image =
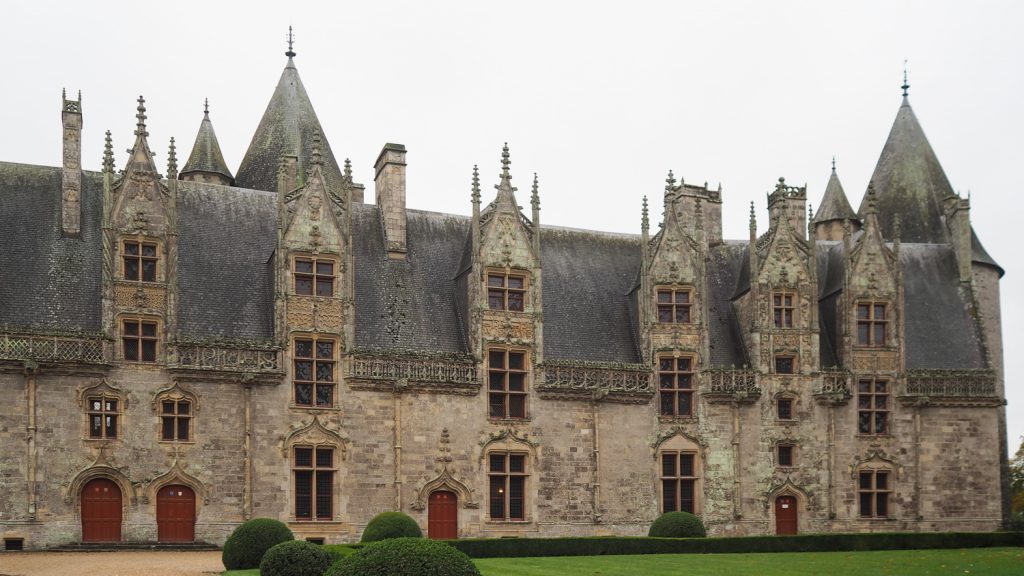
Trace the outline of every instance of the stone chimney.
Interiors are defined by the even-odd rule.
[[[81,167],[81,131],[83,122],[80,92],[77,100],[68,100],[65,91],[62,96],[63,151],[62,190],[62,231],[64,235],[75,237],[80,235],[81,213],[82,174]]]
[[[806,187],[795,187],[786,185],[784,178],[780,177],[773,191],[768,195],[769,223],[770,228],[774,228],[782,219],[786,219],[793,230],[802,236],[807,232],[807,202]]]
[[[950,234],[951,242],[955,252],[957,261],[960,281],[967,284],[971,283],[972,277],[972,244],[970,214],[970,198],[963,198],[958,195],[952,195],[944,198],[944,213],[946,224]]]
[[[401,144],[386,143],[375,162],[375,198],[382,220],[385,245],[389,258],[396,259],[405,259],[407,250],[406,235],[406,147]]]

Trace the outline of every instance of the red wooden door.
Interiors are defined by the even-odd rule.
[[[775,500],[776,532],[779,535],[794,535],[798,533],[797,499],[792,496],[780,496]]]
[[[83,542],[117,542],[121,540],[122,509],[122,494],[116,483],[108,479],[98,478],[88,482],[82,489],[81,500],[82,538]]]
[[[449,491],[435,491],[429,495],[428,520],[428,536],[432,539],[454,539],[458,538],[457,517],[457,496]]]
[[[157,495],[157,509],[158,541],[163,542],[193,542],[196,516],[196,505],[194,491],[187,486],[177,485],[169,485],[161,488]]]

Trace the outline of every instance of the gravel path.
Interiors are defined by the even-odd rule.
[[[188,551],[177,552],[169,551],[123,551],[119,552],[0,552],[0,576],[206,576],[218,574],[224,570],[219,551],[196,552]]]

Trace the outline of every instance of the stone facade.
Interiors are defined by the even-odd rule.
[[[376,205],[365,205],[348,163],[339,172],[314,115],[308,145],[277,157],[275,189],[232,188],[206,111],[187,174],[179,178],[173,140],[164,177],[150,153],[144,101],[139,97],[136,138],[124,170],[116,174],[109,134],[102,173],[82,172],[79,153],[82,99],[63,101],[65,165],[57,170],[0,164],[0,199],[17,218],[20,189],[39,188],[35,197],[56,198],[55,251],[94,250],[100,266],[81,270],[73,257],[61,266],[94,280],[97,291],[58,290],[36,312],[0,307],[0,390],[10,401],[0,404],[0,537],[40,549],[86,540],[83,492],[92,479],[111,480],[122,492],[121,541],[161,540],[159,490],[179,486],[195,494],[194,540],[219,544],[244,519],[269,516],[286,522],[299,537],[352,542],[376,513],[400,509],[430,529],[431,495],[442,490],[456,496],[459,537],[638,535],[668,506],[694,510],[716,535],[776,534],[779,496],[796,498],[798,531],[994,530],[1004,522],[1006,449],[998,282],[1002,272],[972,235],[967,200],[950,201],[950,242],[903,242],[896,213],[894,233],[883,230],[873,188],[860,215],[853,215],[837,181],[829,202],[846,205],[817,219],[807,212],[807,190],[779,181],[770,193],[768,227],[761,235],[751,206],[749,241],[722,241],[722,191],[666,180],[663,220],[652,234],[645,198],[639,237],[541,227],[539,181],[534,174],[528,215],[518,207],[507,145],[493,201],[484,206],[478,170],[473,172],[470,218],[406,210],[405,146],[387,143],[375,165]],[[265,151],[281,146],[254,141],[237,180],[266,181]],[[308,101],[288,104],[276,93],[258,133],[280,136],[275,109],[313,110]],[[7,284],[33,249],[11,242],[0,273]],[[117,430],[94,428],[92,399],[110,400]],[[49,294],[28,271],[23,295],[3,293],[13,305]],[[187,404],[188,432],[167,428],[168,412]],[[290,50],[287,77],[298,78]]]

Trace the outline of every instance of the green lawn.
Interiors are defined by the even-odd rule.
[[[802,553],[746,554],[633,555],[609,556],[530,558],[492,558],[474,560],[484,576],[679,576],[721,576],[740,575],[763,576],[805,576],[814,575],[839,576],[996,575],[1024,575],[1024,548],[980,548],[974,549]],[[259,576],[259,570],[224,571],[224,576]]]

